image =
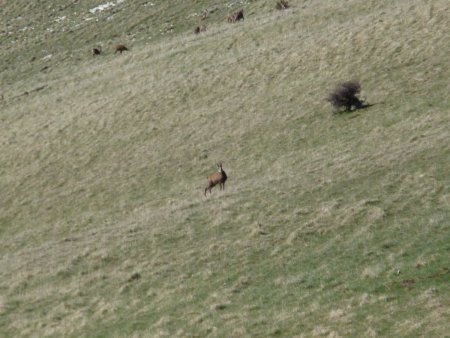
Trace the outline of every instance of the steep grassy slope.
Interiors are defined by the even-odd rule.
[[[222,20],[228,9],[220,2],[154,1],[155,15],[136,10],[143,2],[126,1],[116,6],[118,24],[104,12],[98,24],[91,19],[74,34],[67,32],[71,25],[52,35],[37,31],[26,39],[2,34],[1,77],[4,100],[0,102],[0,239],[0,336],[106,337],[139,336],[160,337],[334,336],[445,337],[450,330],[450,263],[449,109],[450,45],[447,1],[292,1],[293,8],[282,12],[272,10],[272,1],[252,1],[244,6],[249,15],[245,22],[229,26]],[[338,80],[359,78],[365,99],[374,106],[352,113],[333,116],[324,98]],[[136,34],[131,53],[114,56],[110,50],[96,59],[86,52],[94,42],[105,46],[126,40],[128,33]],[[207,177],[221,160],[229,177],[225,191],[203,197]],[[190,14],[206,7],[207,2],[220,8],[209,17],[207,33],[194,36]],[[170,33],[146,42],[147,25],[162,25],[168,15],[179,25]],[[9,2],[0,5],[9,23],[25,2]],[[47,1],[24,12],[42,25]],[[82,1],[76,13],[87,13],[100,2]],[[60,10],[67,16],[75,10],[71,7]]]

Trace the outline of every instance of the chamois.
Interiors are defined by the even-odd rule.
[[[115,52],[114,53],[116,54],[118,52],[122,53],[124,51],[128,51],[128,49],[125,45],[121,44],[117,45],[115,45],[114,48]]]
[[[100,47],[96,48],[92,48],[91,50],[91,53],[93,56],[100,55],[102,51]]]
[[[234,23],[241,20],[244,20],[244,16],[243,9],[240,10],[233,13],[228,16],[228,23]]]
[[[243,9],[240,10],[236,12],[235,13],[235,21],[237,21],[244,20],[244,16]]]
[[[199,34],[201,32],[205,32],[206,30],[206,25],[199,25],[198,27],[197,25],[194,31],[195,34]]]
[[[276,9],[281,10],[288,9],[289,7],[289,5],[288,0],[278,0],[276,4]]]
[[[209,11],[207,10],[203,10],[200,16],[201,20],[203,20],[207,19],[209,15]]]
[[[219,163],[218,165],[217,163],[218,171],[212,174],[207,177],[208,182],[208,186],[205,189],[205,193],[204,191],[205,197],[208,189],[211,195],[211,189],[218,184],[219,184],[220,190],[224,190],[225,188],[225,181],[227,180],[227,176],[225,172],[222,167],[222,163]]]

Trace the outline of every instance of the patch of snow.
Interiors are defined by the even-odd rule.
[[[107,9],[111,7],[113,7],[116,5],[112,2],[107,2],[107,3],[99,5],[98,6],[93,8],[88,11],[93,14],[94,14],[98,11],[100,12]]]
[[[225,7],[230,8],[234,6],[238,6],[236,5],[242,6],[250,4],[248,0],[232,0],[232,1],[227,3],[226,5],[225,3]]]
[[[53,56],[54,55],[50,54],[46,56],[41,59],[42,60],[46,61],[44,60],[50,60]]]
[[[63,17],[59,17],[55,19],[55,22],[59,23],[60,22],[64,21],[66,18],[66,16],[61,16]]]
[[[108,3],[101,4],[89,10],[90,13],[94,14],[97,12],[101,12],[105,10],[125,2],[125,0],[116,0],[116,2],[115,3],[111,1],[107,2]]]

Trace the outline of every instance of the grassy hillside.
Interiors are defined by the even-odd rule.
[[[450,46],[448,1],[397,0],[292,1],[290,10],[275,11],[274,1],[113,1],[115,7],[90,13],[101,1],[6,1],[0,2],[2,24],[0,58],[0,153],[0,337],[8,337],[417,337],[446,337],[450,331],[450,174],[450,117],[449,110]],[[334,115],[324,98],[338,81],[358,78],[362,85],[362,97],[373,106],[353,112]],[[225,192],[216,188],[205,198],[206,177],[220,160],[229,177]],[[226,13],[244,7],[246,21],[227,25]],[[114,56],[112,44],[125,43],[132,51]],[[94,59],[88,49],[100,44],[105,52]],[[206,33],[193,35],[194,25],[207,22]],[[206,8],[212,13],[204,22],[196,15]]]

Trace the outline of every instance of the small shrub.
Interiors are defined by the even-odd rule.
[[[329,95],[326,100],[332,104],[334,108],[338,111],[342,110],[343,108],[347,111],[351,111],[354,106],[354,109],[358,109],[363,107],[363,101],[356,96],[360,93],[361,87],[358,81],[347,81],[338,84],[335,88]]]
[[[289,4],[287,0],[278,0],[276,3],[276,9],[281,10],[289,8]]]

